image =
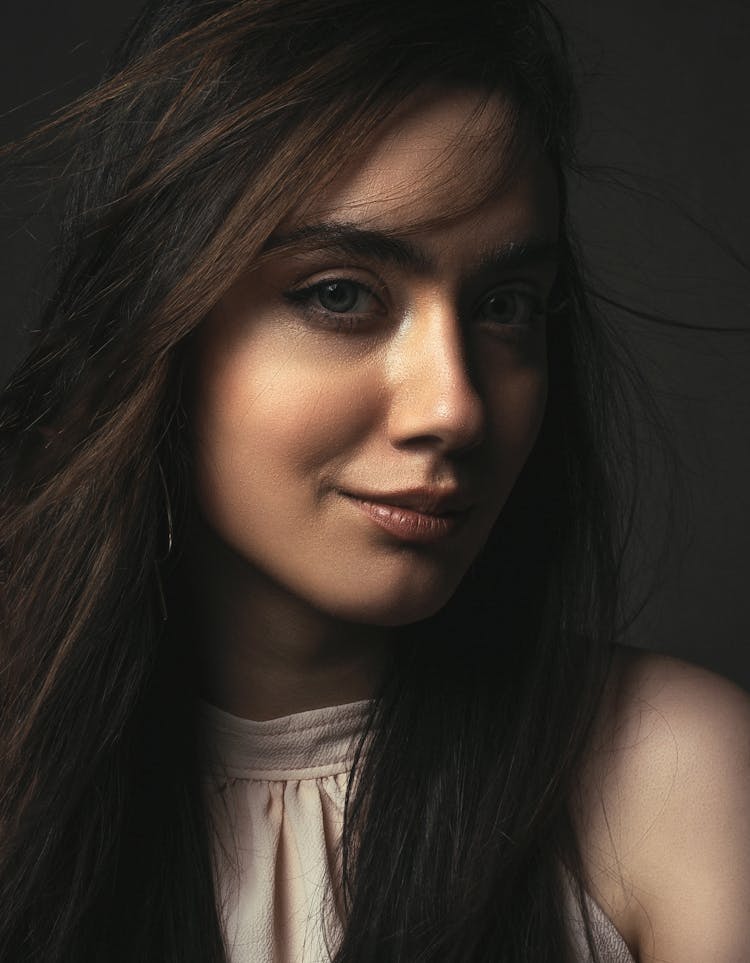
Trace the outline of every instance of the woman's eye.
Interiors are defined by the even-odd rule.
[[[320,305],[327,310],[335,312],[346,312],[354,310],[357,306],[362,292],[361,287],[347,280],[323,282],[317,286],[316,291]]]
[[[370,315],[383,312],[383,305],[379,298],[363,283],[344,278],[335,278],[321,281],[303,288],[287,293],[289,298],[314,312],[347,315]]]
[[[514,326],[525,326],[544,312],[540,302],[529,293],[517,290],[502,290],[493,292],[480,304],[477,314],[479,320],[501,325]]]

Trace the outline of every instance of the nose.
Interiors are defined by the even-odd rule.
[[[455,307],[433,304],[415,312],[399,332],[391,346],[390,358],[391,392],[388,427],[391,443],[396,447],[430,446],[445,452],[456,453],[476,447],[484,438],[486,413],[484,402],[472,378],[465,339]]]

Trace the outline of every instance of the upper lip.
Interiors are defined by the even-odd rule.
[[[381,503],[414,510],[427,514],[441,514],[452,512],[464,511],[471,507],[473,502],[466,492],[456,487],[445,488],[420,487],[390,492],[345,492],[356,498],[363,500]]]

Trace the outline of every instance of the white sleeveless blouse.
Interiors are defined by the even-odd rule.
[[[217,888],[222,905],[230,963],[328,963],[332,955],[325,943],[324,907],[329,906],[328,931],[335,942],[341,926],[339,897],[340,861],[338,852],[348,776],[356,743],[363,729],[370,703],[364,701],[303,712],[263,722],[241,719],[201,702],[201,720],[208,750],[205,787],[217,830],[214,860]],[[602,963],[636,963],[618,931],[593,900],[588,900],[595,937]],[[571,899],[571,935],[582,963],[591,963],[582,937],[582,924]]]

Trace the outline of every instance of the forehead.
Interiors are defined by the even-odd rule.
[[[286,219],[284,227],[334,220],[369,229],[400,233],[419,233],[421,226],[439,221],[465,223],[475,232],[485,223],[488,229],[512,235],[555,237],[558,228],[557,177],[552,167],[534,143],[517,143],[510,104],[497,94],[489,97],[469,91],[424,91],[413,96],[379,133],[368,151],[353,159],[343,171],[322,191]]]

